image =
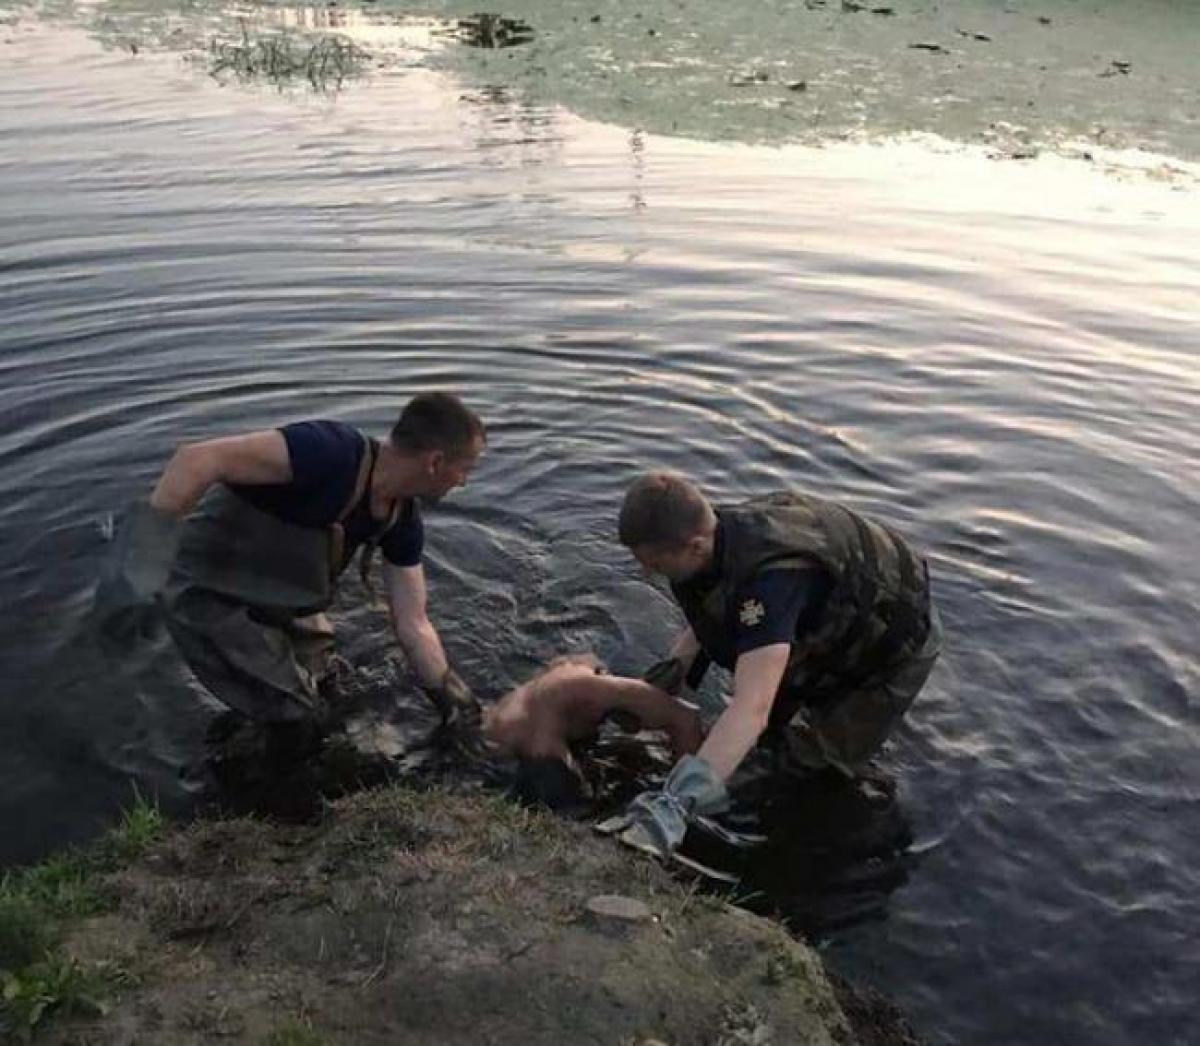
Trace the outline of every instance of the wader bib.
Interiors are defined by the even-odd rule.
[[[731,624],[737,612],[734,601],[753,577],[770,570],[818,567],[832,583],[817,625],[795,639],[772,710],[765,740],[790,759],[809,767],[833,765],[852,773],[875,754],[923,685],[941,649],[941,628],[931,606],[926,564],[894,530],[829,501],[799,494],[781,492],[717,511],[722,530],[722,550],[715,581],[676,583],[671,587],[706,655],[731,670],[737,658]]]
[[[327,666],[334,635],[322,612],[332,604],[338,576],[345,565],[343,522],[367,491],[378,449],[364,437],[364,448],[352,495],[334,525],[311,528],[286,522],[249,504],[223,484],[210,489],[186,521],[177,558],[166,593],[167,624],[173,638],[198,680],[221,702],[258,722],[283,722],[320,718],[324,706],[316,688]],[[377,540],[396,520],[395,510],[371,540]]]

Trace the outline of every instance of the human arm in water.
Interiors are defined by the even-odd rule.
[[[675,757],[697,750],[703,736],[695,710],[642,680],[596,674],[597,659],[576,655],[556,660],[540,675],[505,695],[488,713],[488,734],[491,741],[510,753],[531,758],[565,758],[568,742],[593,735],[606,715],[614,714],[621,720],[633,719],[637,728],[666,731]]]
[[[639,729],[660,730],[667,734],[673,757],[677,759],[684,755],[696,752],[704,738],[699,718],[694,709],[649,683],[639,679],[608,676],[593,676],[584,685],[583,699],[589,701],[598,720],[609,714],[635,718]]]

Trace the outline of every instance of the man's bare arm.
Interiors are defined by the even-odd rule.
[[[742,655],[735,666],[733,699],[717,721],[702,745],[699,755],[707,761],[721,780],[727,780],[766,729],[771,711],[790,653],[790,644],[780,643],[766,646]]]
[[[218,482],[253,484],[283,484],[292,479],[291,461],[284,435],[279,430],[264,430],[237,436],[225,437],[180,445],[166,466],[150,498],[150,504],[154,509],[178,519],[189,514],[206,490]]]
[[[427,615],[427,592],[423,568],[420,564],[410,567],[401,567],[385,562],[384,572],[393,629],[422,685],[426,687],[437,687],[442,683],[447,671],[448,663],[439,635]]]

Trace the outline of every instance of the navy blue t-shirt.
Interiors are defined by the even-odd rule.
[[[252,485],[230,484],[231,489],[248,502],[286,522],[308,527],[323,527],[335,523],[354,490],[366,441],[354,427],[337,421],[315,420],[286,425],[279,429],[286,442],[293,476],[289,483]],[[424,539],[423,523],[416,501],[411,499],[404,506],[397,520],[379,540],[379,546],[388,562],[401,567],[415,566],[421,562]],[[346,561],[361,543],[376,533],[385,521],[372,519],[369,491],[365,492],[344,521]]]
[[[730,624],[734,632],[736,652],[738,656],[769,645],[792,642],[816,625],[830,586],[824,570],[814,568],[795,568],[768,570],[751,579],[738,593],[732,608],[734,619]]]

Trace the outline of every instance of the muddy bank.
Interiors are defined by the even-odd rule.
[[[106,910],[77,922],[62,946],[78,962],[122,969],[121,983],[102,1016],[57,1018],[37,1038],[48,1043],[512,1043],[900,1043],[916,1041],[886,1003],[831,981],[816,954],[775,924],[738,910],[593,835],[589,829],[490,798],[389,786],[341,799],[318,826],[284,826],[247,818],[199,821],[167,832],[129,865],[105,873],[96,884]]]

